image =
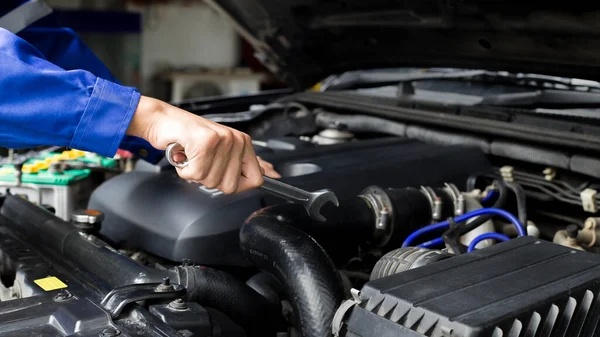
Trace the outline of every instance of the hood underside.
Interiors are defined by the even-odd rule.
[[[448,1],[316,0],[206,0],[210,5],[235,23],[239,33],[254,46],[261,61],[287,84],[298,89],[309,87],[327,76],[350,70],[395,67],[453,67],[521,72],[600,80],[600,3],[593,2],[563,1],[552,4],[548,2],[502,1]]]

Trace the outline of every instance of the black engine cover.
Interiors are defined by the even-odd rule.
[[[89,207],[100,210],[106,214],[101,233],[115,242],[125,242],[138,248],[172,261],[188,259],[200,264],[219,266],[246,266],[238,250],[238,232],[244,220],[253,212],[265,206],[284,202],[259,190],[236,195],[225,195],[179,179],[174,170],[170,169],[162,172],[135,171],[115,177],[101,185],[92,195]],[[283,176],[282,180],[306,190],[332,189],[341,200],[355,196],[368,186],[399,187],[426,185],[437,186],[449,181],[463,188],[470,174],[490,171],[491,167],[485,156],[478,148],[452,147],[437,146],[406,139],[387,138],[334,145],[259,153],[261,157],[271,162]]]

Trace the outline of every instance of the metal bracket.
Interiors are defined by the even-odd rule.
[[[148,283],[128,285],[114,289],[105,296],[101,303],[101,304],[110,314],[112,318],[118,317],[126,306],[131,303],[143,300],[173,300],[182,297],[186,292],[185,288],[176,284],[171,284],[167,281],[168,284],[162,283]]]

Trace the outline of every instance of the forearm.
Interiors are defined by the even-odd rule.
[[[111,156],[116,152],[137,107],[140,95],[135,89],[121,86],[95,76],[89,72],[81,70],[67,71],[49,62],[31,45],[5,30],[0,29],[0,107],[0,146],[19,148],[48,145],[67,146]]]

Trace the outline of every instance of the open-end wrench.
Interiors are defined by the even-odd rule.
[[[339,206],[339,202],[334,192],[328,189],[324,189],[312,192],[309,192],[285,183],[265,176],[263,176],[264,184],[260,187],[271,194],[291,202],[303,205],[310,216],[314,219],[320,221],[326,221],[325,217],[320,212],[322,206],[328,202],[332,202],[335,206]],[[165,155],[169,163],[175,167],[180,168],[187,167],[189,163],[186,157],[183,161],[175,161],[173,156],[177,153],[185,154],[184,149],[179,143],[170,143],[166,149]]]

